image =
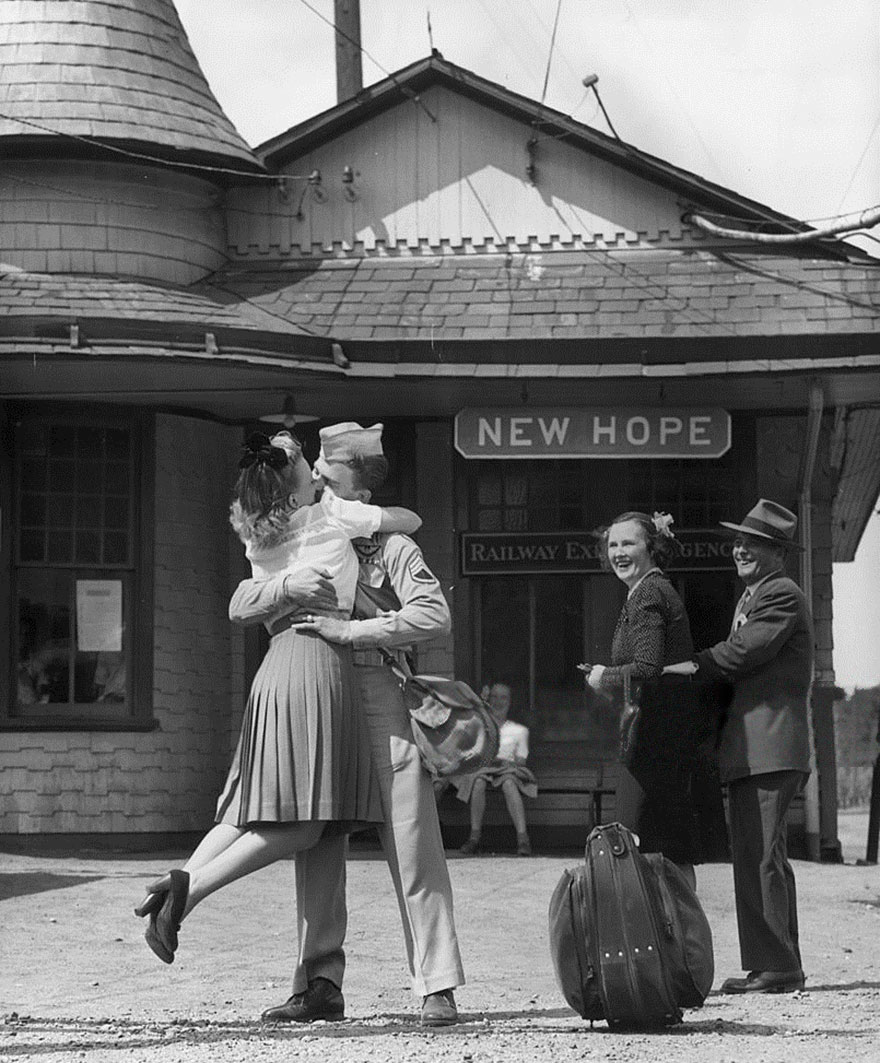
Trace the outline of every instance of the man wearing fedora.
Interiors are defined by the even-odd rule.
[[[230,602],[230,616],[248,624],[293,611],[298,615],[297,629],[316,632],[329,641],[351,645],[361,699],[369,731],[385,821],[380,836],[398,899],[413,989],[422,998],[421,1021],[426,1026],[451,1025],[458,1020],[453,990],[465,982],[453,917],[453,900],[431,779],[421,763],[399,683],[377,648],[389,650],[399,661],[403,648],[449,633],[451,625],[449,609],[437,579],[429,569],[417,544],[405,535],[381,534],[353,542],[360,564],[354,620],[319,615],[334,611],[319,573],[312,580],[290,576],[268,581],[243,580]],[[345,892],[346,835],[325,835],[311,850],[296,855],[296,879],[299,955],[291,997],[283,1004],[267,1010],[262,1019],[273,1022],[303,1022],[343,1018],[344,943],[347,919]],[[321,450],[312,472],[318,489],[329,489],[342,498],[368,502],[389,471],[382,447],[382,424],[364,428],[350,421],[320,430]]]
[[[786,851],[786,815],[791,802],[805,784],[810,768],[808,710],[813,664],[812,620],[804,593],[784,572],[787,551],[795,547],[796,515],[775,502],[761,499],[740,524],[720,522],[735,533],[732,556],[745,588],[736,607],[729,638],[697,654],[694,660],[671,668],[731,683],[734,690],[720,737],[719,758],[721,778],[728,786],[731,846],[742,967],[749,972],[745,978],[728,978],[721,987],[724,993],[778,993],[802,989],[805,981],[799,948],[795,878]]]

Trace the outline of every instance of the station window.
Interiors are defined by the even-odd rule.
[[[469,463],[471,529],[480,532],[550,532],[594,529],[620,512],[630,510],[671,512],[678,528],[714,528],[723,519],[739,510],[743,479],[737,470],[741,460],[732,451],[713,461],[676,460],[610,461],[543,460],[539,461],[489,461]]]
[[[152,626],[144,608],[144,541],[140,528],[143,505],[141,467],[146,431],[138,417],[81,419],[36,416],[20,418],[13,426],[13,525],[9,613],[12,618],[12,682],[5,722],[10,725],[59,728],[151,726],[150,685],[143,649]]]

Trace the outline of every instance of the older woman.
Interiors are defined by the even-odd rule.
[[[616,799],[616,818],[639,836],[642,851],[660,852],[677,864],[691,883],[695,884],[694,863],[701,862],[698,811],[693,800],[693,780],[710,741],[711,717],[702,712],[697,687],[679,677],[661,677],[664,666],[691,656],[693,644],[688,620],[682,601],[662,570],[671,558],[675,546],[669,515],[626,512],[615,518],[604,534],[608,566],[629,589],[613,635],[610,665],[581,665],[590,686],[622,703],[625,685],[631,686],[633,697],[640,705],[637,737],[627,765],[620,764]]]

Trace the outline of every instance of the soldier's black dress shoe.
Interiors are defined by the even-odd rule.
[[[721,986],[721,992],[727,994],[764,993],[782,993],[793,992],[804,989],[805,983],[805,977],[802,970],[798,969],[790,971],[751,971],[746,978],[727,978]]]
[[[305,991],[293,995],[282,1005],[268,1009],[261,1014],[262,1022],[289,1022],[308,1023],[320,1020],[335,1021],[344,1019],[344,999],[341,990],[333,983],[321,976],[310,982]]]
[[[421,1017],[421,1025],[431,1027],[449,1026],[458,1023],[458,1014],[452,988],[429,994],[423,998]]]

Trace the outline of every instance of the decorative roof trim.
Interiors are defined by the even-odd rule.
[[[270,169],[274,170],[372,117],[412,99],[412,95],[435,85],[444,86],[500,112],[541,129],[545,135],[567,138],[569,143],[680,195],[691,202],[749,219],[777,223],[786,231],[805,231],[809,229],[803,222],[640,150],[634,146],[593,129],[559,112],[452,63],[435,52],[362,91],[357,95],[257,146],[254,150]],[[822,248],[836,256],[853,250],[835,241],[822,241]]]

